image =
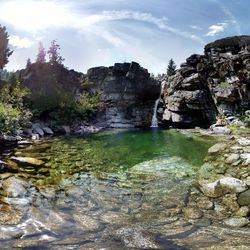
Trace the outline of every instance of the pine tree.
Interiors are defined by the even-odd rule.
[[[13,52],[8,47],[8,40],[9,42],[8,36],[9,38],[7,31],[6,32],[6,27],[2,27],[0,24],[0,69],[3,69],[4,67],[8,62],[8,58]]]
[[[31,61],[30,58],[28,58],[26,64],[26,69],[29,69],[31,65]]]
[[[56,40],[53,40],[51,43],[51,45],[48,51],[47,52],[49,56],[49,62],[51,65],[58,64],[62,64],[62,63],[65,59],[60,56],[59,51],[61,48],[59,47],[61,46],[56,43]]]
[[[167,76],[170,76],[175,75],[176,71],[176,65],[173,59],[171,58],[168,65],[167,70]]]
[[[38,54],[37,56],[36,63],[41,64],[46,62],[45,56],[46,58],[46,52],[43,46],[42,42],[39,42]]]

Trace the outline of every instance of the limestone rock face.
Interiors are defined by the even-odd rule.
[[[249,109],[250,103],[250,36],[241,36],[237,37],[231,37],[219,40],[205,46],[205,51],[204,55],[193,55],[186,59],[186,62],[182,64],[180,68],[174,76],[168,77],[162,80],[163,89],[162,98],[164,111],[162,117],[162,123],[166,125],[182,126],[187,126],[191,127],[198,126],[202,126],[207,127],[212,124],[218,112],[227,117],[234,116],[240,111]]]
[[[150,77],[150,75],[147,70],[141,67],[138,63],[133,62],[131,63],[117,63],[109,68],[105,67],[98,67],[89,69],[87,73],[87,78],[89,82],[93,83],[92,91],[96,91],[100,93],[101,101],[104,105],[103,112],[99,114],[98,120],[103,123],[102,126],[109,127],[149,127],[151,123],[154,103],[160,94],[160,83]]]

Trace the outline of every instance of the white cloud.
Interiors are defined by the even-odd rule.
[[[25,38],[20,38],[19,36],[15,35],[11,36],[9,36],[9,44],[17,48],[27,48],[31,47],[34,43],[33,41],[28,38],[24,37]]]
[[[195,30],[199,30],[198,31],[202,30],[202,28],[198,26],[194,25],[190,25],[190,29],[191,28]]]
[[[209,30],[207,34],[205,35],[208,36],[214,36],[219,33],[223,32],[228,25],[227,23],[219,23],[212,25],[207,29]]]
[[[0,20],[12,25],[17,29],[32,33],[37,35],[40,31],[52,28],[68,28],[76,30],[90,31],[95,27],[99,27],[111,21],[122,20],[131,20],[150,24],[155,26],[161,30],[166,30],[176,35],[196,41],[203,44],[205,42],[199,37],[193,34],[178,29],[169,25],[166,17],[158,17],[154,16],[150,13],[128,10],[119,10],[103,11],[96,14],[87,15],[86,13],[80,13],[76,11],[70,3],[63,2],[57,3],[57,1],[47,1],[49,0],[39,1],[30,0],[24,1],[11,0],[0,3],[1,13]],[[123,41],[116,37],[109,31],[104,31],[98,34],[103,38],[116,46],[122,45]],[[106,28],[108,28],[107,24]]]
[[[211,0],[214,2],[218,5],[224,14],[228,17],[229,21],[232,25],[234,25],[235,28],[238,35],[242,35],[240,25],[237,19],[236,18],[228,8],[217,0]]]

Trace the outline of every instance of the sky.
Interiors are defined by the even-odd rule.
[[[6,67],[10,71],[24,68],[29,57],[34,63],[38,52],[38,45],[41,41],[47,51],[51,42],[54,38],[61,47],[60,53],[65,59],[64,63],[66,67],[85,73],[88,68],[99,66],[110,66],[117,62],[126,62],[135,61],[152,73],[156,74],[165,72],[170,58],[173,58],[178,67],[189,56],[195,53],[202,54],[205,44],[227,36],[250,34],[250,4],[249,0],[0,0],[0,24],[6,27],[9,34],[9,45],[14,51]]]

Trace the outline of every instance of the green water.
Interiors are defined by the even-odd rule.
[[[39,167],[17,166],[13,175],[28,182],[30,186],[29,192],[22,197],[22,203],[26,204],[24,209],[25,214],[19,226],[12,227],[0,226],[4,236],[8,238],[4,243],[7,249],[14,246],[18,241],[19,246],[41,245],[41,249],[58,249],[64,246],[70,247],[62,249],[99,249],[103,247],[112,247],[106,249],[129,249],[129,245],[123,239],[124,235],[119,236],[118,228],[132,226],[147,228],[149,234],[163,234],[163,226],[167,218],[175,220],[172,213],[176,213],[181,218],[180,212],[185,203],[193,180],[198,169],[201,165],[209,147],[214,144],[213,140],[187,132],[184,134],[175,130],[157,130],[110,130],[94,135],[79,137],[64,137],[54,138],[28,146],[20,146],[13,152],[8,152],[3,160],[8,161],[11,155],[32,157],[43,160],[45,164]],[[18,235],[24,233],[21,239],[16,240],[14,232]],[[135,241],[140,243],[144,239],[139,239]],[[164,244],[169,244],[168,239]],[[127,233],[125,229],[121,233]]]
[[[112,130],[86,137],[64,137],[46,142],[47,148],[43,145],[39,146],[33,146],[21,151],[22,155],[35,157],[47,161],[44,167],[34,177],[42,178],[44,173],[46,173],[46,182],[53,181],[53,177],[57,183],[58,179],[84,171],[93,171],[101,173],[114,173],[127,171],[132,167],[137,164],[155,159],[169,159],[174,156],[181,159],[194,167],[199,167],[202,163],[203,159],[207,152],[208,147],[213,143],[206,139],[191,135],[184,135],[174,130]]]

